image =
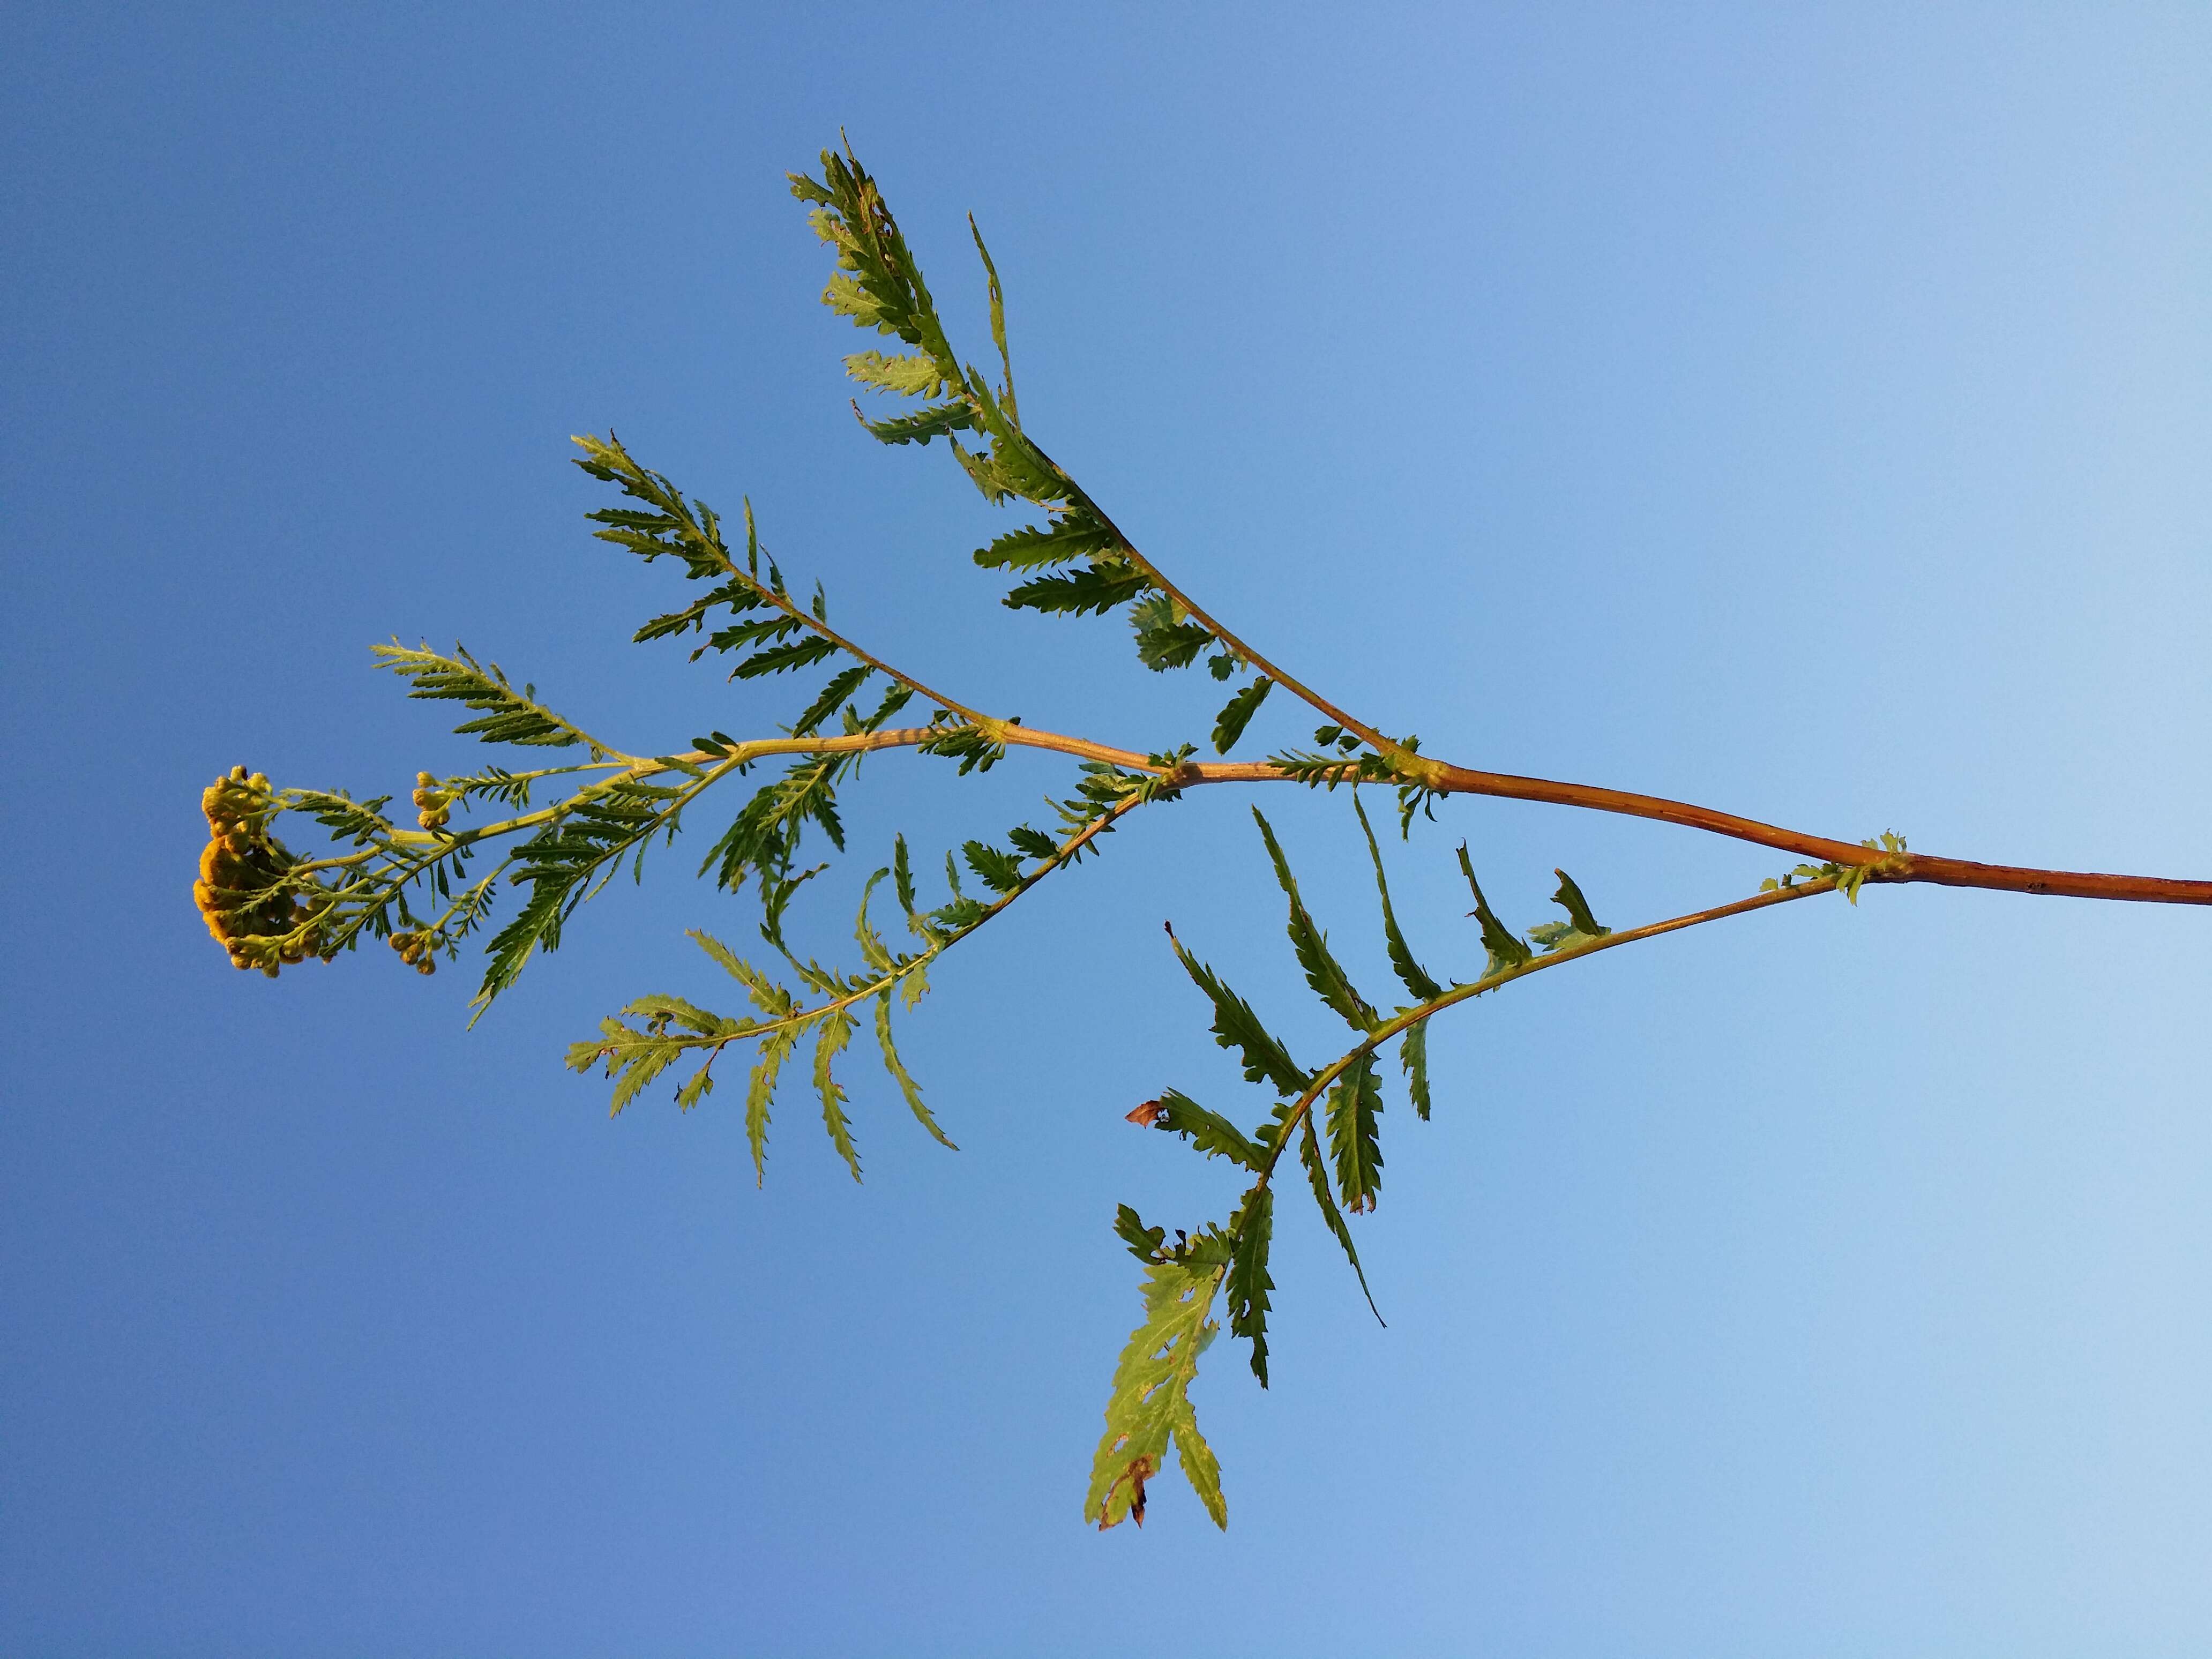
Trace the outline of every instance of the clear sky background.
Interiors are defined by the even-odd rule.
[[[1228,1480],[1226,1536],[1171,1477],[1145,1531],[1087,1532],[1077,1510],[1137,1272],[1107,1230],[1116,1200],[1179,1222],[1226,1212],[1230,1176],[1121,1116],[1168,1083],[1256,1117],[1159,933],[1167,917],[1318,1057],[1332,1024],[1301,991],[1243,800],[1224,792],[1149,815],[945,962],[908,1053],[962,1152],[929,1144],[865,1064],[852,1068],[868,1184],[852,1185],[794,1091],[756,1191],[732,1091],[682,1117],[659,1091],[617,1121],[560,1050],[635,993],[734,1000],[680,930],[750,925],[673,854],[644,890],[615,889],[473,1033],[464,972],[422,980],[377,950],[269,982],[228,970],[189,904],[201,787],[232,763],[367,793],[484,757],[369,666],[371,641],[459,637],[634,749],[789,714],[627,635],[676,585],[588,539],[566,434],[608,428],[714,504],[751,495],[770,545],[863,640],[981,705],[1144,749],[1204,735],[1212,683],[1143,674],[1117,628],[1009,614],[965,552],[1002,526],[939,452],[882,451],[853,429],[817,250],[781,182],[844,127],[884,183],[972,356],[988,349],[963,214],[975,211],[1004,274],[1027,422],[1159,561],[1279,659],[1379,723],[1462,763],[1642,788],[1851,839],[1893,826],[1923,850],[2063,866],[2212,875],[2212,13],[2160,7],[246,7],[82,5],[16,11],[0,72],[9,847],[0,1206],[0,1647],[15,1654],[2190,1654],[2212,1644],[2212,914],[1914,888],[1795,906],[1547,975],[1438,1024],[1435,1121],[1388,1113],[1382,1209],[1359,1223],[1382,1330],[1309,1214],[1285,1211],[1271,1391],[1218,1346],[1196,1395]],[[1738,896],[1787,859],[1653,824],[1462,800],[1393,854],[1410,932],[1440,971],[1480,963],[1449,849],[1463,836],[1508,917],[1534,922],[1563,863],[1616,926]],[[1026,817],[1066,769],[1018,757],[975,788],[890,757],[848,796],[863,871],[902,827],[927,848]],[[1347,803],[1282,793],[1269,803],[1316,906],[1375,997],[1388,981]],[[803,915],[826,947],[846,935],[849,878]],[[1279,695],[1256,744],[1305,737]]]

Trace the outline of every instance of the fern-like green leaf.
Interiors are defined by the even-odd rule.
[[[1367,1053],[1344,1071],[1328,1090],[1328,1127],[1338,1184],[1347,1208],[1355,1212],[1371,1211],[1376,1204],[1382,1162],[1379,1149],[1378,1117],[1383,1107],[1371,1053]]]
[[[966,402],[955,399],[907,414],[872,421],[862,416],[862,423],[879,442],[893,445],[916,443],[926,446],[934,438],[971,429],[975,424],[973,411]]]
[[[1310,1074],[1292,1060],[1283,1043],[1265,1028],[1249,1005],[1189,952],[1169,928],[1170,943],[1188,975],[1213,1006],[1214,1016],[1212,1026],[1218,1047],[1239,1050],[1247,1081],[1268,1083],[1281,1095],[1291,1098],[1301,1093],[1311,1080]]]
[[[1250,1367],[1263,1389],[1268,1386],[1267,1322],[1273,1283],[1267,1265],[1272,1240],[1273,1191],[1263,1183],[1249,1190],[1230,1227],[1233,1249],[1226,1276],[1227,1307],[1231,1334],[1251,1341]]]
[[[1261,1150],[1230,1120],[1196,1103],[1177,1090],[1169,1089],[1139,1111],[1146,1113],[1153,1127],[1188,1138],[1205,1156],[1221,1156],[1249,1170],[1259,1171],[1266,1161]]]
[[[891,990],[887,987],[876,999],[875,1027],[885,1068],[895,1080],[910,1111],[933,1138],[949,1149],[958,1150],[936,1121],[923,1099],[919,1086],[900,1058],[894,1042],[891,1019]]]
[[[975,563],[988,568],[1031,569],[1057,566],[1080,558],[1096,559],[1119,548],[1118,539],[1109,527],[1079,507],[1054,518],[1043,526],[1025,526],[1001,536],[974,554]]]
[[[1212,742],[1217,754],[1226,755],[1240,739],[1275,683],[1264,675],[1237,691],[1218,716],[1212,733]]]
[[[1002,602],[1010,609],[1030,609],[1048,613],[1104,614],[1144,592],[1151,586],[1149,578],[1134,567],[1117,562],[1091,564],[1078,571],[1036,578],[1014,587]]]
[[[1300,1139],[1300,1160],[1306,1171],[1317,1205],[1331,1232],[1340,1244],[1353,1270],[1368,1305],[1380,1324],[1384,1324],[1367,1283],[1351,1231],[1333,1194],[1311,1114],[1304,1120]]]
[[[822,723],[854,695],[875,671],[870,665],[861,665],[844,670],[832,678],[793,725],[790,731],[794,737],[813,736]]]
[[[1289,905],[1288,934],[1308,982],[1317,996],[1356,1030],[1370,1031],[1380,1023],[1376,1010],[1361,997],[1327,945],[1326,937],[1303,904],[1297,885],[1270,824],[1255,806],[1252,810]]]
[[[836,1007],[819,1021],[813,1066],[813,1082],[823,1103],[823,1121],[834,1146],[843,1159],[857,1183],[861,1178],[860,1164],[843,1106],[848,1097],[842,1087],[833,1079],[832,1069],[836,1058],[848,1043],[855,1023],[848,1007]]]
[[[485,742],[549,747],[587,746],[596,757],[611,752],[604,744],[535,700],[533,686],[516,691],[496,664],[480,664],[459,644],[451,658],[425,647],[405,647],[397,643],[371,647],[380,665],[410,682],[409,698],[459,702],[481,717],[454,727],[456,734],[475,736]]]
[[[940,367],[927,356],[911,355],[888,356],[872,350],[847,356],[844,365],[850,378],[878,391],[900,395],[929,397],[948,389]]]
[[[1406,1074],[1410,1100],[1419,1120],[1428,1121],[1431,1115],[1431,1097],[1426,1057],[1427,1022],[1424,1020],[1407,1028],[1401,1036],[1399,1049],[1401,1066]]]
[[[1395,918],[1376,839],[1355,791],[1354,808],[1370,851],[1382,908],[1388,954],[1395,971],[1417,1003],[1426,1003],[1443,994],[1443,988],[1414,958]],[[1425,1104],[1420,1105],[1420,1115],[1426,1117]]]
[[[1522,965],[1534,955],[1528,945],[1508,930],[1491,909],[1474,875],[1465,842],[1458,848],[1459,862],[1475,902],[1475,909],[1469,914],[1478,919],[1483,943],[1491,958],[1491,971]]]
[[[969,866],[990,890],[1005,895],[1014,891],[1022,884],[1021,860],[1017,855],[975,839],[963,843],[963,854]]]
[[[1139,659],[1143,665],[1155,672],[1187,667],[1216,641],[1210,629],[1188,620],[1169,594],[1152,592],[1131,607],[1130,617]]]
[[[1559,886],[1554,896],[1554,902],[1566,910],[1575,930],[1587,937],[1594,939],[1607,935],[1612,930],[1595,922],[1586,900],[1578,886],[1564,870],[1555,869],[1554,874],[1559,878]]]
[[[746,1133],[758,1184],[764,1181],[764,1159],[772,1100],[781,1066],[796,1045],[802,1028],[794,1025],[780,1028],[763,1039],[750,1076],[746,1107]]]
[[[1145,1316],[1118,1359],[1105,1416],[1107,1426],[1097,1449],[1085,1508],[1085,1517],[1103,1530],[1131,1518],[1142,1524],[1146,1505],[1146,1483],[1162,1472],[1171,1443],[1186,1477],[1217,1526],[1226,1528],[1226,1512],[1217,1460],[1198,1430],[1189,1394],[1200,1357],[1218,1330],[1209,1314],[1225,1270],[1221,1264],[1170,1261],[1147,1265],[1143,1289]]]

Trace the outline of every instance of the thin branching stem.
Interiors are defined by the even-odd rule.
[[[925,949],[859,988],[819,1006],[801,1009],[768,1021],[742,1023],[738,1029],[721,1033],[678,1036],[675,1040],[680,1048],[708,1051],[710,1061],[732,1042],[757,1040],[786,1030],[806,1028],[820,1019],[880,995],[927,966],[1000,915],[1046,878],[1074,860],[1094,839],[1110,830],[1120,818],[1145,802],[1133,795],[1123,799],[1060,843],[1051,859],[1045,860],[970,922],[932,938]],[[602,1056],[613,1053],[616,1045],[610,1043],[599,1051]]]
[[[1823,877],[1635,928],[1618,931],[1558,951],[1501,968],[1406,1011],[1377,1026],[1348,1051],[1319,1072],[1282,1121],[1259,1177],[1261,1185],[1269,1182],[1291,1135],[1310,1115],[1316,1101],[1346,1071],[1388,1041],[1444,1010],[1529,975],[1613,948],[1837,890],[1839,878]]]

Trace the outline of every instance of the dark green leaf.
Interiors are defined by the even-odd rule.
[[[977,840],[969,840],[963,844],[963,851],[968,865],[991,890],[1003,894],[1013,892],[1023,884],[1019,858],[1004,849],[990,846]]]
[[[1081,558],[1093,558],[1118,548],[1120,543],[1109,528],[1078,507],[1041,526],[1025,526],[1000,537],[974,554],[975,563],[986,568],[1025,569],[1051,567]]]
[[[740,661],[732,672],[732,679],[750,679],[809,666],[837,655],[842,647],[829,639],[811,637],[763,650]]]
[[[1377,1121],[1382,1105],[1371,1053],[1367,1053],[1347,1067],[1330,1087],[1328,1098],[1328,1127],[1340,1190],[1344,1194],[1346,1207],[1357,1213],[1374,1209],[1382,1166]]]
[[[1388,953],[1395,971],[1417,1003],[1426,1003],[1443,994],[1443,989],[1414,958],[1395,919],[1377,842],[1355,792],[1354,808],[1370,850],[1382,908]],[[1420,1115],[1428,1115],[1424,1105]]]
[[[845,670],[832,678],[791,727],[793,737],[812,736],[823,720],[850,698],[875,671],[866,664]]]
[[[1476,908],[1471,914],[1479,920],[1483,943],[1492,959],[1492,971],[1520,965],[1528,961],[1533,954],[1528,945],[1504,927],[1487,904],[1474,872],[1465,842],[1458,849],[1458,859],[1475,901]]]
[[[1333,1236],[1337,1239],[1354,1272],[1368,1304],[1380,1325],[1383,1323],[1364,1275],[1352,1234],[1332,1192],[1314,1126],[1313,1116],[1310,1112],[1304,1120],[1300,1141],[1300,1159],[1307,1172],[1316,1200]]]
[[[950,1149],[958,1150],[939,1125],[921,1097],[919,1086],[906,1068],[895,1047],[891,1023],[891,990],[887,987],[876,999],[875,1026],[884,1063],[914,1116],[935,1139]]]
[[[933,438],[974,428],[974,413],[965,400],[955,399],[912,412],[875,421],[861,415],[861,422],[878,441],[887,444],[927,443]]]
[[[1155,672],[1188,667],[1200,653],[1216,642],[1211,630],[1183,618],[1171,598],[1164,593],[1155,592],[1146,595],[1131,608],[1130,617],[1140,663]]]
[[[1137,1212],[1126,1203],[1117,1206],[1115,1230],[1133,1255],[1148,1263],[1158,1261],[1165,1237],[1164,1227],[1146,1227]]]
[[[1152,1118],[1152,1127],[1188,1138],[1206,1157],[1221,1156],[1249,1170],[1258,1171],[1265,1161],[1261,1152],[1232,1121],[1194,1101],[1176,1090],[1168,1089],[1151,1106],[1156,1109]]]
[[[1431,1115],[1431,1097],[1425,1053],[1426,1023],[1425,1019],[1407,1028],[1401,1036],[1400,1055],[1401,1066],[1407,1075],[1409,1096],[1418,1116],[1426,1121]]]
[[[746,1110],[746,1130],[752,1158],[756,1167],[757,1186],[764,1178],[764,1158],[770,1105],[780,1068],[795,1046],[799,1036],[799,1028],[791,1027],[775,1031],[763,1040],[750,1078]]]
[[[485,742],[556,747],[586,744],[598,755],[607,751],[595,739],[535,701],[530,687],[516,692],[496,664],[481,665],[460,646],[450,658],[422,647],[407,648],[396,643],[372,647],[380,665],[410,682],[409,698],[458,701],[482,716],[453,728],[458,734],[475,736]]]
[[[1248,1339],[1252,1344],[1251,1369],[1263,1388],[1268,1385],[1266,1320],[1270,1309],[1269,1292],[1274,1286],[1267,1265],[1272,1237],[1273,1188],[1262,1183],[1247,1194],[1237,1217],[1231,1221],[1232,1251],[1226,1278],[1227,1307],[1232,1334]]]
[[[1169,929],[1171,945],[1192,980],[1209,999],[1215,1011],[1212,1028],[1218,1046],[1240,1051],[1247,1081],[1269,1083],[1281,1096],[1296,1097],[1307,1087],[1311,1077],[1291,1060],[1281,1042],[1265,1029],[1250,1006],[1205,965],[1198,962]]]
[[[819,1022],[813,1068],[813,1080],[823,1103],[824,1123],[835,1148],[844,1160],[856,1182],[861,1180],[860,1164],[842,1106],[848,1097],[831,1075],[835,1059],[849,1041],[854,1023],[848,1008],[835,1008]]]
[[[1048,613],[1105,613],[1142,593],[1150,585],[1149,579],[1139,569],[1119,563],[1091,564],[1079,571],[1035,579],[1015,587],[1003,602],[1010,608],[1031,609]]]
[[[1255,807],[1252,809],[1289,906],[1287,932],[1310,986],[1324,1002],[1357,1030],[1372,1030],[1379,1022],[1376,1011],[1361,997],[1328,948],[1326,938],[1305,908],[1283,852],[1265,817]]]
[[[1006,753],[1006,745],[989,737],[984,729],[973,724],[948,724],[936,728],[936,734],[919,744],[920,752],[957,760],[959,775],[967,775],[970,771],[987,772]]]
[[[1593,939],[1604,936],[1612,930],[1596,923],[1579,888],[1563,869],[1553,872],[1559,878],[1559,886],[1554,896],[1554,902],[1566,910],[1577,932]]]
[[[1273,681],[1264,675],[1238,690],[1219,714],[1212,735],[1217,754],[1226,755],[1238,741],[1273,688]]]

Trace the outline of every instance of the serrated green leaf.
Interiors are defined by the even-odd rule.
[[[1478,920],[1481,932],[1481,939],[1492,960],[1491,971],[1526,963],[1533,954],[1528,945],[1504,926],[1491,909],[1474,875],[1465,842],[1458,848],[1458,859],[1475,902],[1475,910],[1470,913]]]
[[[1348,1209],[1357,1213],[1375,1208],[1382,1165],[1377,1120],[1383,1106],[1370,1053],[1367,1053],[1344,1071],[1328,1090],[1328,1127],[1338,1184]]]
[[[792,736],[801,737],[814,735],[821,723],[848,701],[875,672],[870,665],[863,665],[848,669],[833,677],[791,727]]]
[[[1127,1204],[1117,1206],[1115,1230],[1133,1255],[1142,1261],[1152,1263],[1158,1261],[1166,1234],[1164,1227],[1146,1227],[1139,1213]]]
[[[1247,1081],[1269,1083],[1282,1096],[1295,1097],[1308,1086],[1311,1076],[1291,1060],[1282,1042],[1265,1029],[1250,1006],[1182,945],[1170,930],[1170,943],[1192,980],[1208,998],[1215,1012],[1212,1027],[1218,1047],[1239,1050]]]
[[[898,963],[879,934],[872,927],[868,913],[872,895],[878,884],[891,872],[887,868],[881,868],[872,873],[866,882],[856,915],[854,936],[867,965],[879,973],[890,973]]]
[[[876,997],[875,1027],[885,1066],[897,1085],[909,1109],[933,1138],[949,1149],[958,1150],[935,1120],[921,1097],[921,1091],[896,1050],[892,1030],[890,988]]]
[[[746,1132],[752,1160],[756,1165],[757,1186],[764,1181],[764,1156],[772,1099],[781,1067],[797,1043],[801,1028],[791,1025],[774,1031],[763,1041],[750,1076],[746,1107]]]
[[[1261,1183],[1249,1192],[1230,1228],[1233,1249],[1226,1276],[1227,1307],[1231,1334],[1251,1341],[1251,1369],[1263,1389],[1268,1385],[1267,1322],[1273,1282],[1267,1267],[1273,1232],[1273,1188]]]
[[[911,355],[888,356],[873,350],[850,355],[844,361],[848,377],[878,390],[900,395],[930,397],[947,389],[941,368],[927,356]]]
[[[902,834],[895,837],[894,860],[892,869],[896,897],[912,927],[916,923],[918,898],[911,872],[908,850]]]
[[[1003,293],[995,267],[971,213],[969,216],[970,231],[987,274],[990,326],[994,342],[1001,358],[1004,376],[1002,404],[1009,422],[1019,427],[1005,321]]]
[[[833,1145],[846,1164],[857,1183],[861,1178],[860,1162],[842,1105],[848,1097],[832,1075],[833,1060],[849,1042],[854,1022],[848,1008],[837,1007],[819,1020],[813,1066],[813,1082],[823,1103],[823,1121]]]
[[[1008,608],[1036,610],[1045,613],[1104,614],[1144,592],[1151,586],[1149,578],[1133,567],[1117,562],[1111,564],[1093,563],[1078,571],[1036,578],[1015,586],[1003,602]]]
[[[806,667],[837,656],[842,648],[833,641],[821,637],[811,637],[759,651],[739,662],[731,672],[732,679],[750,679]]]
[[[1322,1000],[1357,1030],[1371,1030],[1380,1023],[1376,1010],[1361,997],[1327,946],[1326,937],[1304,906],[1297,885],[1270,824],[1255,806],[1253,811],[1289,906],[1288,934],[1310,986]]]
[[[1218,715],[1212,735],[1217,754],[1226,755],[1240,738],[1275,684],[1267,676],[1261,676],[1236,693]]]
[[[1030,569],[1053,567],[1080,558],[1093,558],[1118,549],[1120,543],[1109,528],[1078,507],[1041,526],[1025,526],[1001,536],[973,555],[975,563],[987,568]]]
[[[740,957],[720,939],[695,928],[686,933],[704,951],[745,988],[750,999],[761,1012],[774,1019],[789,1016],[793,1006],[791,993]]]
[[[915,695],[910,687],[896,684],[887,690],[883,699],[875,710],[860,720],[859,730],[871,732],[881,730],[890,718],[904,708]]]
[[[973,410],[964,400],[954,399],[908,413],[874,421],[861,416],[861,422],[876,440],[890,446],[914,443],[927,446],[933,439],[973,428],[975,423]]]
[[[1553,900],[1567,911],[1574,929],[1580,933],[1592,939],[1603,937],[1612,931],[1595,922],[1586,900],[1577,885],[1564,870],[1554,869],[1560,884]]]
[[[1407,1028],[1401,1035],[1400,1043],[1400,1062],[1407,1078],[1409,1097],[1419,1118],[1427,1121],[1431,1114],[1431,1097],[1425,1053],[1426,1021],[1423,1020]]]
[[[1249,1170],[1258,1171],[1266,1161],[1261,1150],[1232,1121],[1194,1101],[1177,1090],[1167,1089],[1150,1105],[1156,1109],[1152,1119],[1152,1127],[1188,1138],[1207,1157],[1222,1156]]]
[[[963,853],[969,866],[989,890],[1002,894],[1013,892],[1022,885],[1021,860],[1017,855],[974,839],[963,843]]]
[[[1187,667],[1216,641],[1210,629],[1186,619],[1170,596],[1158,592],[1148,593],[1130,608],[1130,620],[1140,664],[1155,672]]]
[[[1217,1461],[1199,1431],[1188,1392],[1196,1376],[1198,1358],[1218,1329],[1209,1316],[1224,1268],[1170,1261],[1147,1265],[1143,1290],[1145,1316],[1120,1356],[1105,1415],[1107,1428],[1097,1446],[1085,1506],[1085,1517],[1103,1530],[1132,1517],[1142,1525],[1147,1482],[1160,1474],[1171,1443],[1183,1473],[1216,1524],[1225,1529],[1226,1516]]]
[[[971,723],[958,723],[934,727],[934,734],[918,745],[918,752],[957,760],[959,775],[966,776],[970,771],[987,772],[1007,752],[1006,744],[992,738],[985,729]]]
[[[1415,960],[1396,921],[1376,839],[1355,791],[1354,809],[1370,850],[1382,913],[1388,954],[1395,972],[1417,1002],[1426,1003],[1443,994],[1443,988]],[[1428,1115],[1424,1105],[1420,1115]]]
[[[618,1115],[639,1093],[685,1052],[680,1043],[671,1040],[660,1042],[640,1042],[624,1052],[620,1061],[620,1073],[611,1097],[611,1115]]]
[[[1337,1239],[1355,1273],[1363,1293],[1379,1325],[1383,1323],[1364,1273],[1349,1227],[1334,1199],[1319,1145],[1311,1113],[1307,1114],[1303,1122],[1300,1140],[1300,1160],[1308,1175],[1315,1199],[1333,1236]]]
[[[710,1036],[738,1033],[743,1029],[738,1023],[728,1021],[681,998],[671,995],[652,994],[635,999],[621,1011],[624,1015],[650,1022],[654,1027],[663,1029],[671,1022],[696,1035]]]
[[[458,701],[481,716],[455,727],[456,734],[475,736],[483,742],[549,747],[587,746],[596,755],[609,753],[603,744],[534,700],[532,687],[517,692],[496,664],[481,665],[459,644],[451,658],[422,647],[408,648],[397,643],[371,647],[382,666],[410,683],[410,699]]]

